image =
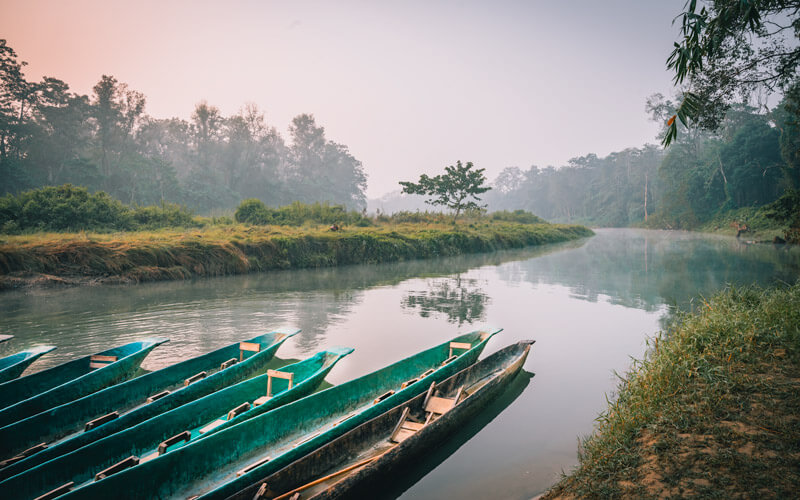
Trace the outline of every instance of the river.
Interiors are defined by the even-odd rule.
[[[335,385],[486,324],[505,329],[488,343],[484,356],[520,339],[536,339],[523,373],[502,397],[432,455],[423,456],[412,470],[398,471],[401,480],[383,493],[404,498],[530,498],[539,494],[577,463],[578,439],[591,433],[596,417],[613,394],[620,374],[645,353],[647,339],[668,326],[676,306],[687,310],[726,285],[793,283],[800,277],[800,249],[748,244],[731,238],[687,233],[603,228],[593,238],[536,248],[432,260],[311,270],[284,271],[232,277],[136,285],[10,291],[0,294],[0,334],[14,334],[15,339],[0,346],[0,356],[43,342],[60,347],[32,366],[36,371],[82,355],[151,335],[169,337],[171,342],[156,349],[142,365],[151,370],[284,325],[303,329],[277,352],[282,359],[302,359],[328,346],[343,345],[357,349],[332,370],[327,380]]]

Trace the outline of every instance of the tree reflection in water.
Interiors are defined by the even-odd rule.
[[[485,319],[486,306],[490,303],[490,298],[480,287],[480,280],[476,279],[462,278],[460,273],[452,277],[434,278],[427,280],[429,290],[419,291],[412,290],[406,293],[402,300],[401,304],[404,309],[418,311],[421,317],[426,318],[434,314],[442,314],[446,316],[448,321],[459,325],[468,324]]]

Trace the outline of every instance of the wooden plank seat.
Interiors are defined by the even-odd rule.
[[[307,435],[294,443],[292,444],[293,448],[305,443],[306,442],[318,436],[322,433],[322,431],[318,431]]]
[[[266,371],[268,376],[267,387],[267,397],[269,398],[273,396],[272,390],[273,384],[273,379],[276,378],[288,380],[288,388],[287,390],[292,388],[293,384],[293,379],[294,373],[290,372],[283,372],[275,370],[270,369]]]
[[[104,478],[121,471],[139,464],[139,457],[133,455],[107,468],[100,472],[95,475],[94,481],[98,481]]]
[[[184,386],[187,386],[195,382],[205,378],[207,376],[207,372],[203,371],[199,373],[188,378],[184,380]]]
[[[354,412],[352,413],[347,415],[343,417],[334,423],[332,427],[334,427],[342,423],[358,414],[358,412]]]
[[[227,420],[221,419],[221,418],[214,421],[200,429],[199,432],[200,434],[204,434],[224,424]]]
[[[457,392],[454,398],[447,398],[434,396],[432,395],[426,399],[424,407],[426,414],[427,412],[426,424],[451,410],[460,401],[463,391],[463,387],[460,387]]]
[[[442,367],[443,366],[453,361],[458,358],[458,355],[452,355],[441,363]]]
[[[453,356],[454,351],[455,349],[466,350],[470,350],[473,346],[469,343],[454,342],[450,342],[449,347],[450,347],[449,352],[449,357]]]
[[[235,358],[232,358],[220,364],[220,370],[223,370],[237,363],[239,361]]]
[[[27,449],[16,455],[0,462],[0,468],[2,468],[22,460],[33,454],[38,452],[47,448],[47,444],[43,442],[32,447]]]
[[[268,396],[262,396],[253,401],[253,406],[259,406],[265,403],[270,399],[272,399]]]
[[[90,369],[95,369],[104,367],[118,360],[118,356],[100,355],[92,355],[90,358]]]
[[[245,412],[249,410],[251,406],[249,402],[246,402],[242,404],[229,411],[226,417],[228,421],[231,420],[240,414]]]
[[[430,375],[435,372],[435,368],[431,368],[421,374],[419,378],[421,379],[426,377]]]
[[[236,476],[239,477],[247,473],[270,460],[270,457],[265,457],[257,461],[238,471],[237,470]]]
[[[260,352],[261,348],[261,344],[252,342],[240,342],[239,346],[240,348],[240,354],[239,361],[244,361],[244,351],[253,352]]]
[[[149,404],[170,394],[170,390],[165,390],[147,398],[146,402]]]
[[[159,455],[166,453],[169,447],[182,442],[186,442],[190,441],[191,437],[191,432],[187,430],[180,433],[160,443],[157,450]]]
[[[398,422],[391,435],[389,440],[395,443],[399,443],[411,436],[424,427],[425,423],[416,422],[409,420],[410,408],[405,407]]]
[[[115,419],[120,417],[119,412],[115,411],[96,418],[86,423],[84,431],[89,431]]]
[[[386,399],[394,394],[395,393],[394,389],[389,391],[377,397],[373,402],[373,404],[376,404]]]
[[[401,385],[401,389],[403,389],[412,384],[420,380],[420,377],[416,377],[402,383]]]
[[[34,500],[51,500],[63,495],[72,490],[75,484],[74,482],[68,482],[40,496],[35,498]]]

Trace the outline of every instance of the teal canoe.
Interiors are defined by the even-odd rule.
[[[0,384],[0,426],[4,426],[27,417],[79,398],[129,378],[138,370],[140,364],[153,348],[169,340],[162,338],[154,338],[135,342],[87,356],[42,371]]]
[[[0,428],[0,458],[6,462],[0,464],[0,480],[129,427],[263,372],[279,347],[300,330],[277,330],[243,342],[239,342],[108,388]]]
[[[399,480],[397,472],[414,465],[421,456],[440,447],[447,438],[470,424],[477,414],[504,391],[523,367],[533,341],[522,341],[506,347],[437,384],[431,384],[429,390],[365,423],[273,474],[266,476],[226,500],[290,498],[297,493],[305,500],[324,500],[373,497],[377,491],[389,490]]]
[[[11,355],[0,359],[0,383],[15,379],[20,376],[25,369],[41,356],[57,348],[54,346],[40,346]]]
[[[142,462],[198,439],[202,439],[237,423],[260,415],[314,392],[338,360],[352,352],[352,348],[340,348],[318,353],[308,359],[270,371],[263,375],[244,381],[182,406],[33,468],[0,483],[0,490],[6,492],[5,499],[34,498],[69,483],[77,485],[92,481],[97,475],[132,456],[140,456]],[[289,389],[289,377],[293,383]],[[260,402],[257,406],[248,403]]]
[[[109,475],[66,494],[64,498],[185,498],[197,495],[210,498],[224,498],[248,486],[256,479],[276,471],[366,421],[426,390],[431,382],[443,380],[476,361],[489,339],[496,331],[476,331],[458,337],[359,378],[314,394],[200,439],[143,463]],[[2,491],[14,491],[14,487],[0,482]],[[63,485],[54,495],[67,490],[72,485]],[[140,459],[132,456],[128,465]]]

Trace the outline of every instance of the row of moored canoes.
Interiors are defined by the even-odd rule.
[[[488,341],[499,329],[464,334],[359,378],[315,393],[336,362],[353,351],[349,348],[333,348],[296,363],[270,370],[269,363],[280,345],[298,331],[275,331],[129,380],[149,351],[167,339],[153,339],[129,344],[0,384],[0,490],[7,499],[66,498],[327,498],[348,495],[381,476],[385,471],[452,432],[500,391],[521,368],[533,341],[516,343],[476,362]]]

